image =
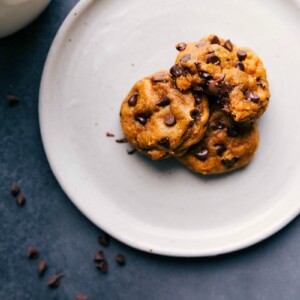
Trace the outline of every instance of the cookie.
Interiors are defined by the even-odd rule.
[[[208,122],[208,126],[207,131],[203,139],[197,144],[191,147],[185,155],[177,159],[187,167],[195,172],[203,174],[219,174],[232,171],[247,165],[254,156],[259,143],[259,133],[256,123],[240,123],[234,122],[231,116],[219,109],[212,112]]]
[[[211,34],[210,36],[194,43],[180,43],[175,47],[180,51],[176,59],[176,64],[169,70],[175,79],[176,85],[181,91],[191,90],[202,91],[215,97],[214,101],[222,105],[222,109],[226,112],[231,114],[235,121],[240,122],[258,119],[264,112],[267,108],[270,96],[269,85],[267,79],[266,71],[261,60],[251,49],[237,46],[232,44],[230,40],[224,40]]]
[[[189,92],[180,92],[174,85],[174,81],[168,71],[160,71],[137,82],[123,101],[120,114],[122,128],[127,139],[139,152],[149,155],[154,160],[166,158],[172,155],[179,156],[184,154],[190,146],[200,141],[204,134],[209,116],[209,106],[207,97],[201,94]]]

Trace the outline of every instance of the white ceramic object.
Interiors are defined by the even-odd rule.
[[[4,37],[17,31],[29,24],[32,21],[44,10],[51,0],[0,0],[0,38]]]
[[[207,256],[221,254],[249,246],[268,237],[280,229],[298,215],[300,207],[300,165],[299,161],[300,141],[298,130],[300,105],[299,96],[300,45],[298,35],[300,23],[300,11],[297,2],[286,0],[247,1],[231,0],[187,0],[138,0],[104,0],[98,1],[82,0],[72,11],[59,31],[50,51],[44,71],[41,87],[39,112],[42,137],[47,156],[53,171],[64,190],[77,207],[94,223],[122,242],[148,252],[174,256]],[[116,144],[113,138],[106,137],[106,131],[113,132],[117,138],[123,137],[119,122],[119,109],[122,100],[136,80],[157,70],[168,68],[174,63],[176,52],[174,45],[181,41],[194,41],[211,33],[230,39],[235,43],[252,47],[262,58],[267,68],[272,92],[269,109],[260,121],[261,142],[257,155],[247,168],[224,176],[204,177],[194,174],[173,160],[159,161],[154,162],[138,154],[128,155],[125,149],[131,149],[130,144]]]

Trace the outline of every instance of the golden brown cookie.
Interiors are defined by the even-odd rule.
[[[181,90],[202,90],[206,93],[215,96],[215,101],[223,106],[223,110],[231,114],[236,122],[247,121],[259,118],[267,108],[270,95],[266,72],[261,60],[251,49],[237,46],[232,44],[230,40],[224,40],[214,35],[212,35],[197,42],[188,44],[180,43],[175,47],[180,51],[176,59],[176,63],[170,70],[176,81],[177,87]]]
[[[206,96],[190,93],[192,92],[181,92],[174,87],[174,82],[168,71],[162,71],[156,73],[137,82],[123,101],[121,108],[121,124],[125,135],[128,141],[140,152],[148,155],[155,160],[169,157],[171,155],[179,156],[184,154],[190,146],[200,141],[204,134],[209,115],[209,104]]]
[[[177,158],[179,161],[195,172],[203,174],[218,174],[228,172],[242,167],[249,163],[254,156],[259,143],[259,133],[256,123],[249,123],[245,122],[241,123],[234,122],[231,116],[223,112],[219,109],[212,112],[208,122],[208,128],[204,137],[199,143],[191,147],[184,156]]]

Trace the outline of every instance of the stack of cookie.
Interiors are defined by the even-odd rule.
[[[203,174],[217,174],[231,171],[246,165],[253,157],[259,144],[259,134],[256,121],[264,112],[268,105],[270,95],[267,78],[266,71],[260,58],[250,49],[233,45],[230,40],[224,40],[214,35],[210,36],[194,43],[179,43],[176,47],[179,52],[175,65],[171,67],[169,71],[161,71],[137,82],[124,100],[121,107],[121,124],[125,135],[129,142],[140,152],[149,155],[153,160],[163,159],[174,156],[182,163],[195,172]]]

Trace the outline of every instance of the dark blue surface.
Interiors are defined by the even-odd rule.
[[[282,231],[262,243],[242,251],[214,258],[180,259],[149,255],[130,248],[114,240],[105,248],[98,246],[97,237],[101,231],[89,222],[72,204],[61,189],[54,177],[47,162],[41,141],[38,120],[38,96],[41,74],[48,50],[55,35],[64,18],[77,1],[73,0],[53,0],[47,10],[32,24],[22,31],[10,37],[0,40],[0,136],[0,280],[0,300],[20,299],[24,300],[73,299],[77,292],[88,294],[90,300],[107,299],[146,299],[232,300],[251,299],[293,300],[300,299],[300,222],[299,217]],[[25,257],[28,245],[34,245],[41,251],[41,257],[47,260],[49,267],[43,279],[36,276],[37,260],[29,260]],[[95,250],[104,249],[109,265],[109,271],[105,275],[96,270],[92,260]],[[8,190],[12,182],[19,182],[23,192],[27,199],[26,206],[19,208]],[[50,290],[46,285],[47,277],[61,271],[66,273],[58,289]],[[14,94],[20,97],[22,101],[20,107],[8,108],[6,101],[6,94]],[[121,252],[127,257],[127,266],[119,267],[114,260],[115,254]]]

